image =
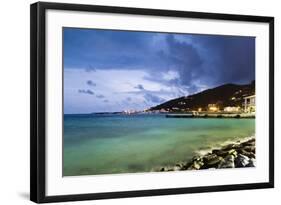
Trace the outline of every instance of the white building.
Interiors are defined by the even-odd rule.
[[[229,106],[227,107],[225,107],[224,110],[226,112],[239,112],[240,111],[240,107],[236,107],[232,106],[234,107]]]
[[[251,96],[244,97],[244,104],[243,102],[244,108],[244,112],[250,113],[255,112],[255,95],[251,95]]]
[[[219,111],[219,107],[215,104],[208,104],[208,110],[212,112],[216,112]]]

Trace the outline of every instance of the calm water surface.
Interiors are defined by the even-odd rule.
[[[199,119],[177,118],[167,118],[162,114],[140,115],[92,115],[64,115],[64,143],[63,172],[65,176],[106,174],[144,172],[151,171],[154,167],[173,165],[177,162],[189,160],[200,150],[208,149],[218,146],[227,141],[233,141],[254,135],[255,129],[255,119]]]

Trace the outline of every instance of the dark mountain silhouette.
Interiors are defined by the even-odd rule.
[[[224,107],[231,106],[238,106],[242,107],[242,103],[244,102],[244,97],[256,94],[255,93],[255,81],[253,81],[249,84],[244,85],[230,84],[226,84],[210,89],[205,90],[201,92],[189,96],[185,96],[168,101],[151,108],[150,109],[151,111],[164,109],[170,111],[188,111],[202,109],[202,111],[207,110],[209,104],[214,104],[222,110]]]

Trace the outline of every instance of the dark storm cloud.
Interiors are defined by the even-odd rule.
[[[142,96],[144,97],[146,101],[154,103],[161,103],[165,101],[163,98],[159,97],[156,95],[154,95],[150,93],[146,93]]]
[[[86,71],[91,71],[111,69],[124,70],[142,70],[147,73],[145,80],[156,82],[168,86],[177,87],[185,93],[193,93],[202,89],[202,85],[205,87],[212,87],[227,83],[232,83],[243,84],[251,82],[255,77],[255,37],[234,36],[212,35],[180,34],[168,34],[162,33],[118,31],[87,29],[64,29],[64,59],[66,68],[87,68]],[[162,76],[169,71],[173,71],[179,74],[178,78],[172,79],[167,79]],[[134,86],[139,90],[144,90],[145,84]]]
[[[87,94],[92,95],[94,95],[94,92],[89,89],[85,90],[86,89],[79,89],[78,92],[79,93]]]
[[[135,88],[140,90],[144,90],[144,89],[143,85],[139,84],[138,85],[133,88]]]
[[[209,69],[208,74],[212,74],[212,79],[215,83],[219,84],[228,83],[248,83],[255,78],[255,37],[229,36],[219,36],[215,35],[211,36],[198,36],[194,39],[194,43],[200,45],[205,48],[205,52],[202,52],[202,56],[203,56],[205,60],[203,69],[205,70]]]
[[[188,82],[191,77],[195,77],[202,71],[201,67],[203,62],[198,50],[191,44],[185,42],[181,42],[177,41],[173,35],[169,35],[166,39],[168,47],[168,52],[170,52],[166,56],[178,69],[181,73],[183,73],[188,74],[184,80]]]
[[[105,98],[105,96],[101,94],[95,96],[98,98]]]
[[[174,85],[176,84],[186,86],[189,92],[194,92],[199,89],[195,82],[200,82],[209,86],[214,86],[226,83],[248,83],[255,78],[255,40],[253,37],[223,36],[199,35],[192,35],[192,43],[183,42],[176,40],[174,36],[171,35],[166,37],[166,41],[168,46],[168,52],[162,54],[164,59],[168,59],[169,64],[173,65],[174,70],[178,72],[180,78],[172,81],[166,82]],[[153,75],[151,79],[155,78]]]
[[[71,68],[83,68],[87,71],[94,71],[97,69],[110,69],[114,68],[129,69],[135,69],[143,67],[143,65],[149,66],[154,62],[155,66],[159,63],[154,60],[157,56],[155,52],[149,48],[153,38],[156,34],[155,33],[141,32],[114,31],[108,30],[84,29],[66,28],[68,29],[64,29],[64,58],[65,66]]]
[[[87,83],[87,85],[95,87],[96,86],[96,82],[95,84],[92,80],[89,80],[85,83]]]

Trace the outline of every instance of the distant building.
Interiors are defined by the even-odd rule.
[[[243,102],[244,108],[244,112],[246,112],[250,113],[255,112],[255,95],[251,95],[251,96],[244,97],[244,104]]]
[[[240,107],[236,107],[228,106],[229,107],[225,107],[224,110],[226,112],[239,112],[240,111]]]
[[[208,110],[212,112],[216,112],[219,111],[219,107],[215,104],[208,104]]]
[[[164,113],[169,112],[165,109],[164,108],[160,109],[161,114],[162,113]]]

